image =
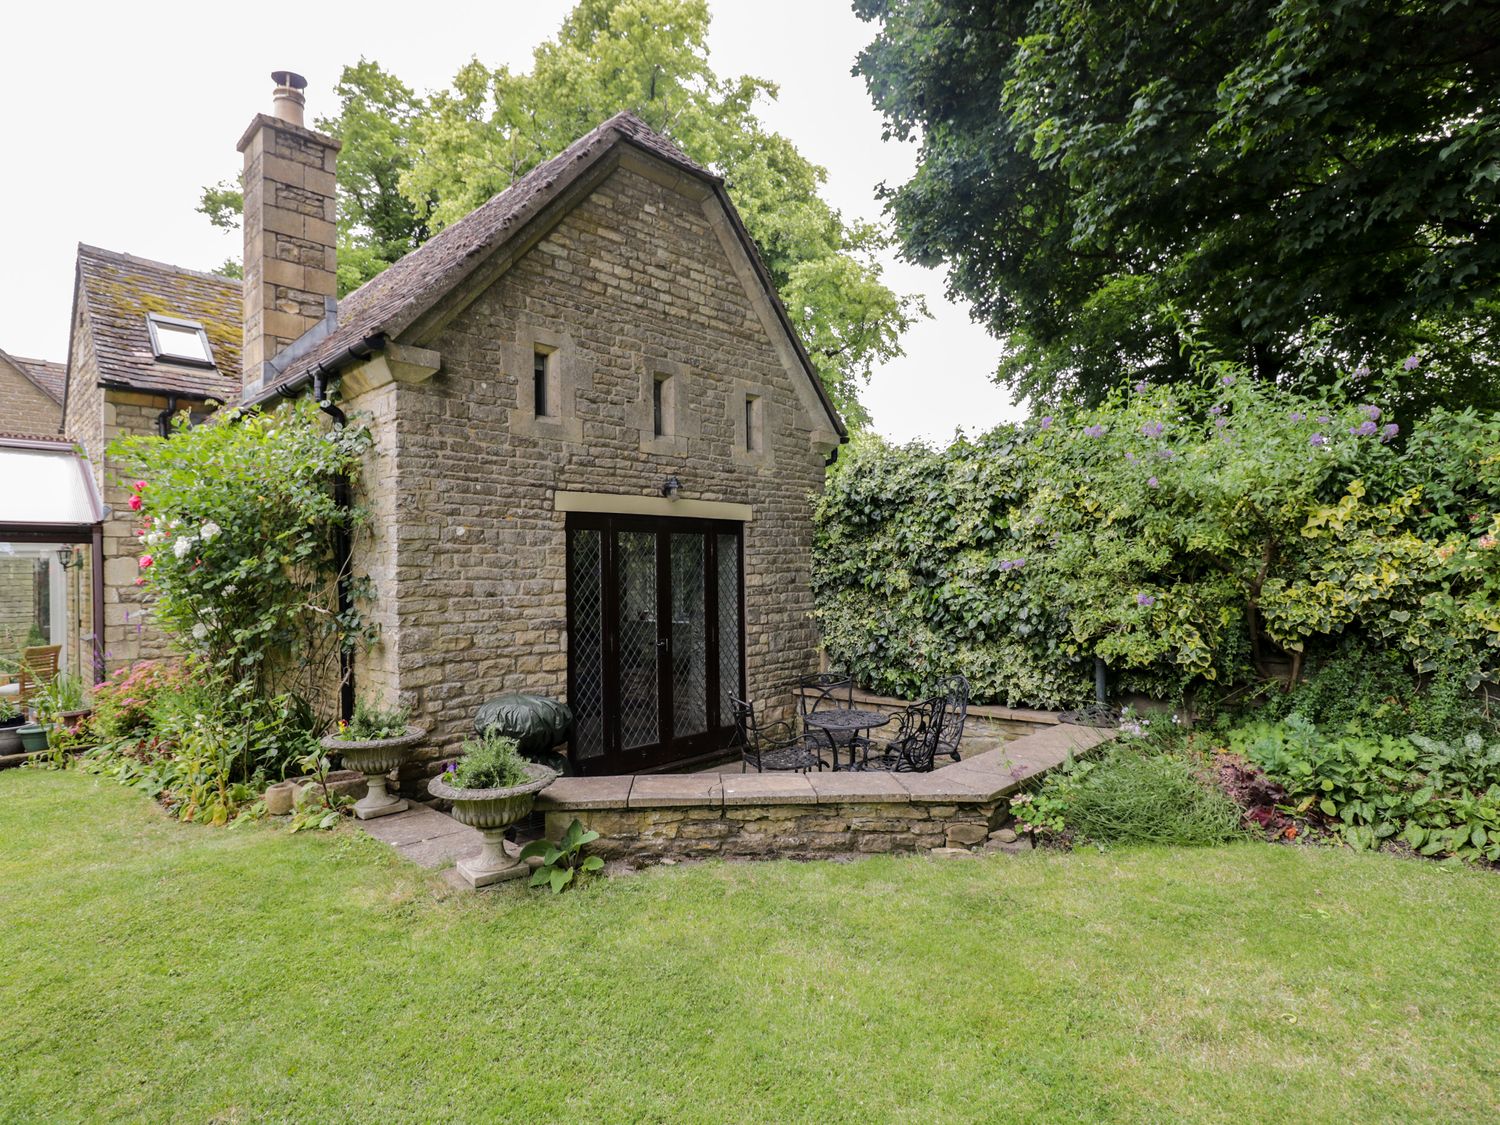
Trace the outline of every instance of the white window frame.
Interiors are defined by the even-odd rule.
[[[211,346],[201,323],[150,313],[146,317],[154,358],[160,361],[217,369]],[[164,352],[158,331],[158,325],[197,333],[205,358],[181,355],[174,352]]]

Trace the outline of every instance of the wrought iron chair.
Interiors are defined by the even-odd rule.
[[[937,757],[947,757],[956,762],[961,760],[960,745],[965,725],[971,685],[963,675],[954,675],[941,682],[936,692],[942,695],[945,703],[936,753]]]
[[[934,697],[911,705],[898,714],[898,731],[890,741],[879,747],[868,746],[859,768],[863,770],[897,772],[930,772],[934,767],[934,761],[942,734],[945,700],[943,696]]]
[[[955,675],[939,682],[933,689],[934,696],[942,696],[944,704],[934,757],[947,757],[956,762],[961,760],[960,747],[966,720],[970,686],[965,676]],[[898,733],[887,745],[887,751],[902,741],[902,734]]]
[[[804,736],[813,741],[815,745],[828,747],[837,763],[839,753],[863,744],[864,740],[854,732],[833,732],[809,729],[806,720],[808,715],[817,711],[831,709],[850,710],[853,706],[853,680],[848,674],[841,672],[825,672],[799,677],[794,685]]]
[[[791,724],[784,720],[764,724],[756,717],[755,704],[730,696],[730,703],[742,758],[742,773],[751,765],[759,772],[772,771],[809,771],[815,768],[821,770],[824,765],[819,747],[809,736],[795,732]]]

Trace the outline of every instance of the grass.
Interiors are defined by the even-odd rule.
[[[1500,1092],[1500,876],[1390,857],[1252,844],[941,862],[920,858],[662,868],[554,898],[513,887],[480,896],[460,894],[354,831],[294,836],[266,827],[217,831],[169,821],[138,795],[95,777],[13,770],[0,778],[0,1120],[367,1121],[838,1121],[1491,1120]]]

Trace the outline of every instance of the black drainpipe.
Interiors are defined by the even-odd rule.
[[[352,569],[352,540],[347,526],[340,526],[337,531],[334,546],[339,572],[337,587],[337,606],[341,621],[346,619],[352,607],[351,587]],[[352,650],[341,641],[339,655],[340,681],[340,715],[346,722],[352,718],[355,705],[355,689],[353,655]],[[312,377],[312,391],[320,410],[327,415],[339,426],[347,426],[347,417],[339,407],[326,397],[326,381],[322,370],[316,370]],[[351,492],[347,475],[340,474],[334,484],[334,497],[336,505],[345,512],[351,507]]]
[[[167,408],[158,415],[157,423],[160,436],[164,438],[171,436],[171,421],[178,409],[178,396],[174,394],[167,394]]]

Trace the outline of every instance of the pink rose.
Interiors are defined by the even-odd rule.
[[[133,484],[133,489],[138,492],[142,491],[147,487],[147,483],[143,480],[138,480]]]
[[[140,556],[139,563],[139,567],[143,570],[153,565],[154,560],[152,556],[148,554]]]
[[[129,508],[134,511],[139,511],[144,504],[140,495],[132,495],[128,501]]]

